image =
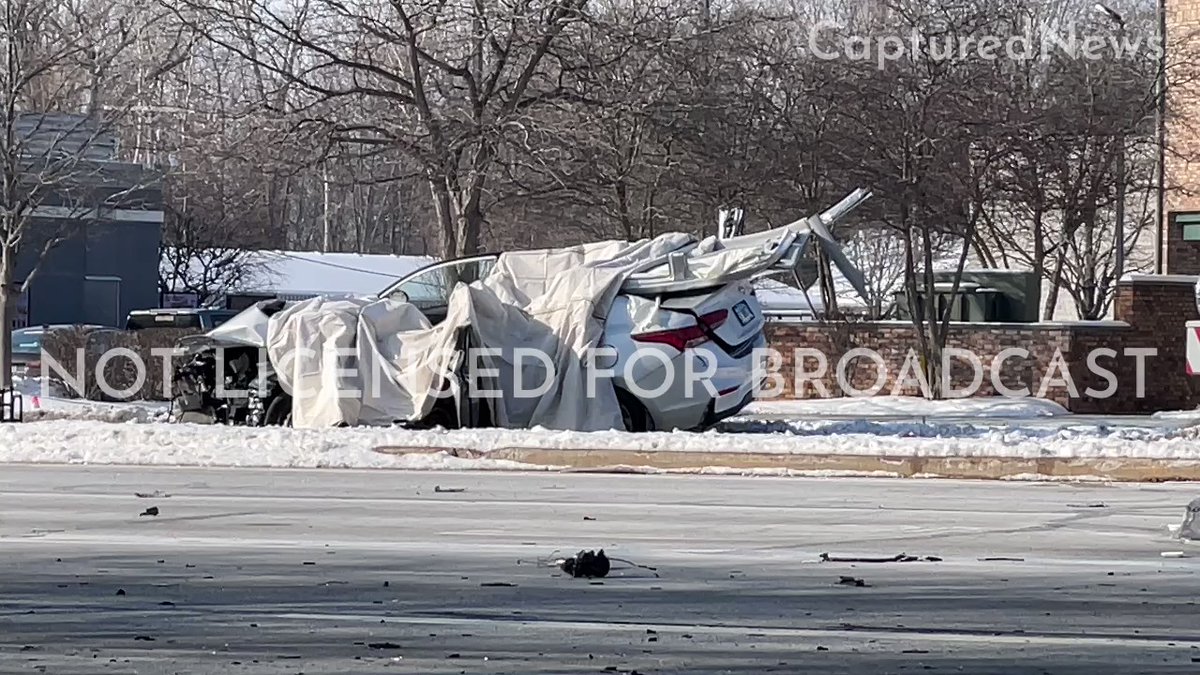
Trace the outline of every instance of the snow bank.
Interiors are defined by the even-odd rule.
[[[473,460],[437,452],[405,457],[373,452],[378,446],[486,451],[508,448],[713,452],[926,457],[1101,458],[1139,458],[1200,460],[1200,428],[1181,429],[1072,425],[1056,428],[1014,426],[1006,428],[924,422],[882,422],[866,420],[835,422],[734,422],[718,431],[646,433],[501,430],[415,431],[396,428],[342,428],[326,429],[248,428],[182,424],[129,422],[114,424],[91,420],[56,420],[0,425],[0,462],[18,462],[226,466],[452,469],[519,469],[544,468],[490,460]]]
[[[166,402],[140,401],[125,403],[100,402],[54,396],[44,396],[40,379],[16,377],[13,384],[15,390],[22,394],[25,421],[71,420],[88,420],[113,423],[126,422],[166,422],[169,414],[170,404]]]
[[[917,397],[875,396],[867,397],[765,401],[753,402],[743,413],[754,415],[788,416],[921,417],[942,417],[1020,419],[1051,417],[1070,414],[1064,407],[1050,400],[1028,397],[976,397],[933,401]]]
[[[1190,410],[1166,411],[1155,412],[1151,416],[1157,419],[1188,422],[1189,421],[1196,422],[1200,422],[1200,409],[1194,409]]]

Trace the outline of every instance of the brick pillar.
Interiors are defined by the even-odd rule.
[[[1165,129],[1164,185],[1166,189],[1165,212],[1159,224],[1162,231],[1164,274],[1200,274],[1200,241],[1183,241],[1182,226],[1174,224],[1174,214],[1193,212],[1200,213],[1200,124],[1200,82],[1195,78],[1197,67],[1188,53],[1179,53],[1185,49],[1190,52],[1195,49],[1195,35],[1200,28],[1200,0],[1163,0],[1165,11],[1167,75]]]
[[[1195,408],[1200,401],[1200,379],[1186,374],[1186,322],[1200,318],[1194,292],[1197,276],[1171,276],[1134,275],[1118,283],[1114,309],[1115,319],[1128,323],[1131,329],[1129,337],[1115,348],[1148,347],[1157,349],[1157,355],[1146,358],[1146,389],[1144,397],[1133,402],[1131,408],[1121,412],[1147,412]],[[1133,372],[1129,370],[1122,373],[1120,387],[1125,388],[1133,386],[1133,382],[1127,379]]]

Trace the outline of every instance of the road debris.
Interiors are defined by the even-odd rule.
[[[152,492],[147,493],[143,492],[135,492],[135,497],[140,498],[169,498],[171,495],[168,493],[163,492],[159,490],[155,490]]]
[[[563,572],[575,578],[595,578],[608,576],[613,571],[631,568],[649,571],[656,578],[660,577],[657,567],[637,563],[627,559],[610,557],[602,549],[598,551],[590,550],[582,550],[570,557],[562,557],[559,550],[555,550],[547,557],[541,557],[534,561],[518,559],[517,564],[534,564],[541,566],[557,568]],[[651,587],[651,590],[661,590],[661,587]],[[623,566],[612,566],[618,562]],[[628,575],[619,574],[623,577]]]
[[[1181,539],[1192,540],[1200,540],[1200,498],[1195,498],[1187,505],[1183,521],[1178,530],[1177,537]]]
[[[607,576],[611,568],[611,563],[602,548],[597,552],[592,550],[580,551],[573,557],[565,559],[559,564],[560,570],[576,578],[601,578]]]
[[[1024,562],[1026,559],[1019,557],[983,557],[976,560],[989,562],[996,561],[1003,561],[1020,562]]]
[[[1100,502],[1096,502],[1092,503],[1071,503],[1067,504],[1067,507],[1072,508],[1107,508],[1107,504]]]
[[[448,487],[444,488],[439,485],[435,485],[434,493],[461,493],[466,491],[466,488]]]
[[[151,517],[155,517],[159,515],[159,508],[156,506],[152,506],[145,509],[141,514],[140,512],[139,517],[149,516]]]
[[[828,553],[821,553],[820,558],[821,562],[850,563],[886,563],[909,562],[941,562],[942,558],[935,556],[912,556],[902,553],[893,556],[885,557],[855,557],[833,556]]]
[[[1160,553],[1161,557],[1166,558],[1184,558],[1188,557],[1186,552],[1180,551],[1165,551]]]
[[[859,587],[867,587],[868,585],[864,579],[858,578],[851,576],[840,576],[837,583],[840,585]]]

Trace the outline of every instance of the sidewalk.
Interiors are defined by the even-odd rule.
[[[924,456],[683,451],[671,450],[568,449],[509,447],[484,451],[461,448],[382,446],[374,449],[378,453],[414,459],[421,456],[442,456],[483,463],[510,462],[526,465],[529,469],[610,473],[675,473],[820,476],[857,476],[1007,480],[1074,480],[1151,482],[1174,481],[1200,481],[1200,459],[1137,457],[1047,457],[1033,458],[990,456]]]

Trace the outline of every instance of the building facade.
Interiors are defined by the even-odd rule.
[[[158,307],[158,266],[163,220],[161,181],[157,173],[139,165],[117,161],[117,143],[111,134],[100,133],[81,116],[66,114],[23,115],[17,131],[24,137],[23,149],[32,171],[63,155],[71,156],[69,178],[42,195],[23,230],[15,277],[19,281],[33,276],[28,290],[21,300],[12,326],[78,323],[121,326],[130,310]]]
[[[1164,211],[1158,223],[1162,274],[1200,275],[1200,82],[1195,78],[1200,66],[1187,57],[1200,46],[1200,0],[1162,0],[1163,26],[1165,33],[1165,75],[1166,89],[1163,131],[1166,150],[1163,159]]]

